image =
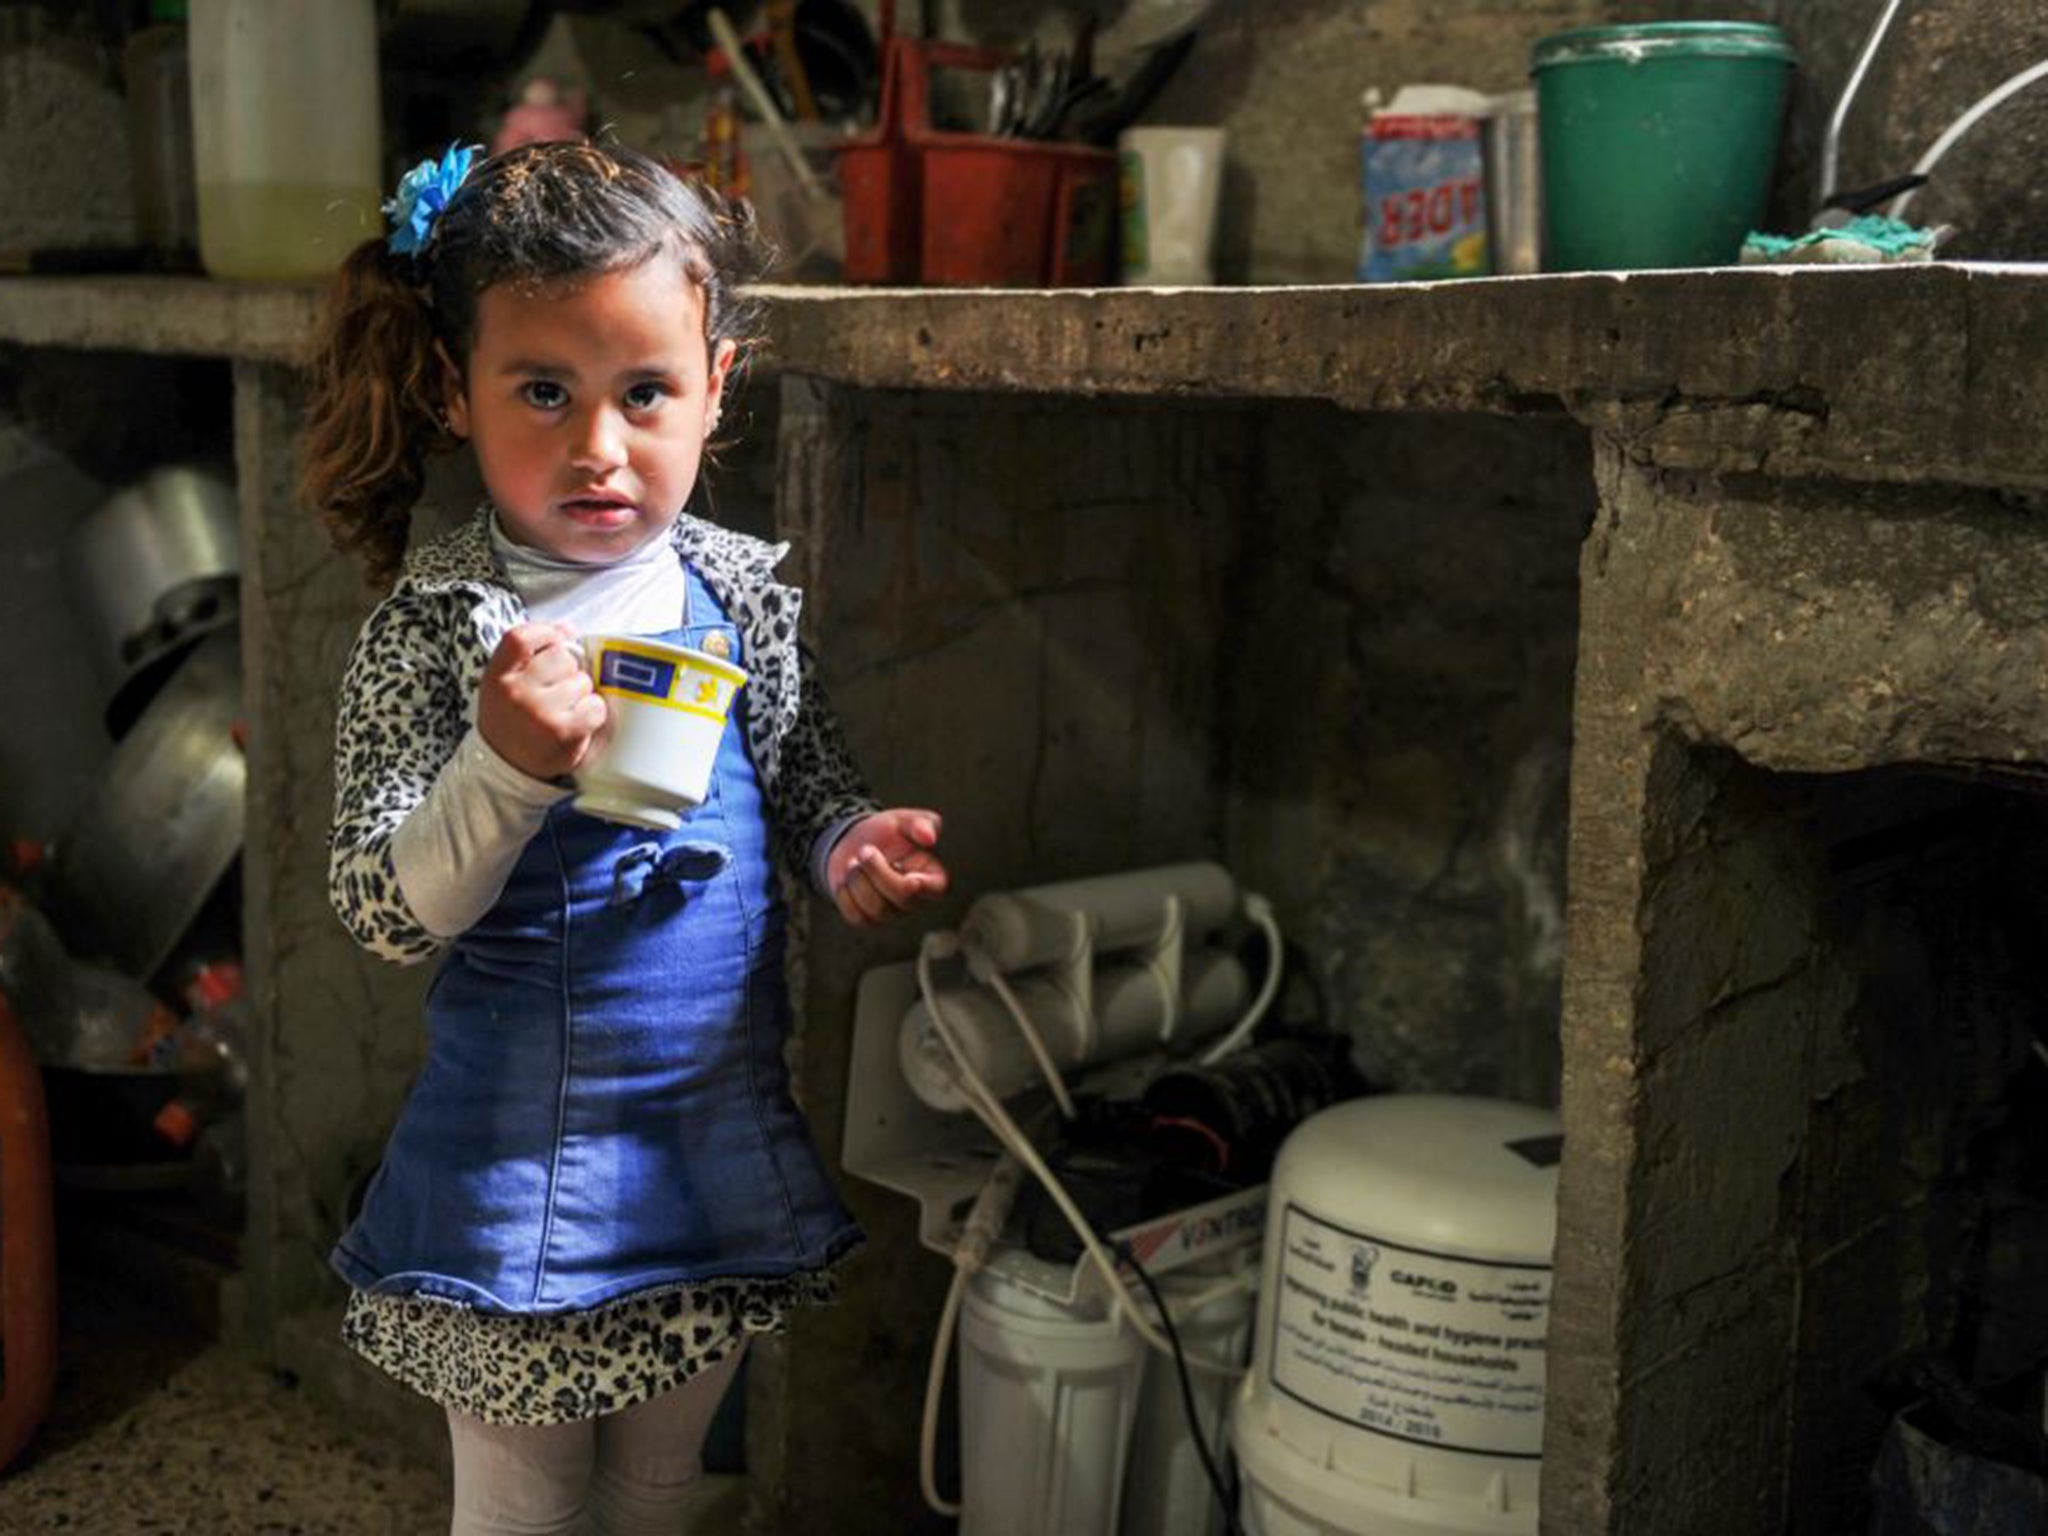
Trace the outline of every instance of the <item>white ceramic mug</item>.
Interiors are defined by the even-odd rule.
[[[1203,286],[1214,282],[1213,255],[1224,159],[1225,129],[1196,127],[1149,127],[1128,129],[1119,137],[1120,203],[1123,240],[1122,280],[1128,285]]]
[[[650,830],[675,830],[686,812],[704,801],[732,703],[748,674],[728,660],[663,640],[624,633],[582,636],[577,645],[608,713],[591,758],[576,772],[575,808],[590,815]]]

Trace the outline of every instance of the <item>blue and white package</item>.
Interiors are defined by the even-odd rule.
[[[1416,280],[1484,275],[1490,270],[1482,159],[1482,128],[1490,100],[1480,93],[1449,86],[1403,86],[1389,106],[1371,111],[1362,138],[1362,183],[1365,225],[1357,272],[1363,281]]]

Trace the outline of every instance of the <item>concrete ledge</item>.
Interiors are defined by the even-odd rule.
[[[1567,411],[1641,445],[1658,463],[1877,480],[1935,477],[1969,484],[2048,485],[2048,441],[2036,429],[2048,396],[2048,267],[1929,265],[1874,268],[1746,268],[1275,289],[976,291],[771,288],[770,366],[870,387],[1225,397],[1317,398],[1358,410]]]
[[[0,342],[67,348],[292,361],[298,356],[317,314],[318,289],[308,285],[222,282],[200,277],[103,276],[0,279]]]
[[[764,368],[880,388],[1330,400],[1351,410],[1570,411],[1665,466],[1873,480],[1933,478],[1968,484],[2048,488],[2048,304],[2048,267],[1935,264],[1895,267],[1726,269],[1268,289],[991,291],[772,287]],[[292,361],[314,321],[318,291],[310,286],[219,283],[201,278],[104,277],[0,279],[0,342]]]

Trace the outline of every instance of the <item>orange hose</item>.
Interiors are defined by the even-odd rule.
[[[0,1382],[0,1469],[10,1464],[31,1438],[49,1410],[56,1378],[58,1317],[55,1230],[47,1113],[39,1070],[12,1006],[0,995],[0,1346],[4,1346],[4,1382]]]

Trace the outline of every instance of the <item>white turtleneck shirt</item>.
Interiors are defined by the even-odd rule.
[[[531,777],[504,760],[472,726],[424,798],[392,836],[391,855],[398,886],[420,924],[437,937],[450,938],[468,929],[494,905],[527,842],[539,829],[549,809],[572,791]],[[491,526],[492,546],[508,580],[535,621],[567,623],[575,633],[662,633],[687,623],[688,577],[665,532],[614,563],[600,566],[563,561],[511,540],[494,516]],[[826,829],[811,852],[813,883],[824,892],[826,860],[833,844],[855,817]]]

